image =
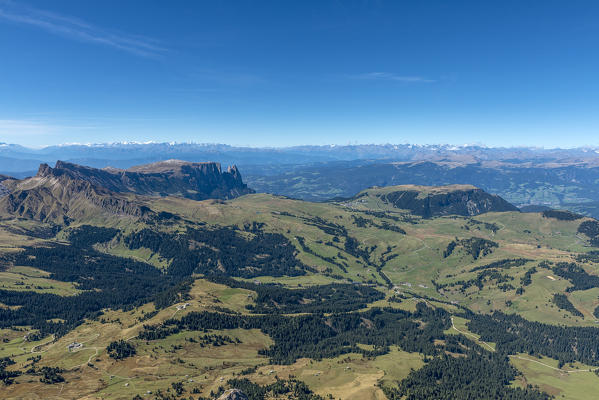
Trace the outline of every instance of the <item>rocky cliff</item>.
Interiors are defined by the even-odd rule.
[[[102,214],[136,217],[143,217],[150,213],[150,209],[140,202],[78,177],[60,170],[56,171],[44,164],[40,168],[36,176],[22,180],[6,180],[2,182],[9,192],[0,199],[0,215],[26,218],[46,222],[62,224],[68,224],[72,219],[89,218]]]
[[[8,178],[1,182],[0,214],[9,215],[62,224],[85,216],[89,217],[98,213],[136,217],[144,217],[152,212],[144,205],[144,200],[131,195],[130,193],[149,196],[180,196],[196,200],[213,199],[231,199],[247,193],[254,193],[243,182],[235,165],[223,172],[219,163],[193,163],[174,160],[134,167],[127,170],[111,169],[98,169],[60,161],[53,168],[43,163],[34,177],[19,180]]]
[[[253,192],[243,183],[240,173],[235,166],[229,167],[226,171],[222,171],[219,163],[210,162],[200,163],[194,163],[174,160],[160,162],[133,167],[126,170],[110,168],[98,169],[60,161],[52,168],[45,164],[40,165],[37,177],[68,177],[74,179],[86,181],[96,186],[102,187],[114,192],[130,192],[143,195],[155,195],[164,196],[173,195],[197,200],[212,199],[230,199]]]

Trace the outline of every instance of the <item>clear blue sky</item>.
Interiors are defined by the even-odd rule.
[[[36,146],[68,142],[157,141],[187,141],[259,146],[281,146],[298,144],[397,143],[479,143],[494,146],[526,145],[567,147],[599,144],[599,1],[324,1],[79,1],[0,1],[0,141]]]

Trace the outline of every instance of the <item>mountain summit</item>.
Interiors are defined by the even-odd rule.
[[[469,185],[424,186],[412,185],[401,185],[381,188],[375,187],[366,190],[357,195],[356,199],[366,196],[372,197],[392,208],[408,210],[413,214],[426,218],[448,215],[472,216],[488,212],[520,211],[517,207],[497,195],[490,194],[477,187]]]
[[[54,169],[46,164],[41,164],[35,176],[21,180],[7,178],[2,181],[2,192],[4,196],[0,199],[0,213],[34,219],[45,222],[66,223],[71,220],[103,213],[136,217],[145,217],[150,211],[143,200],[130,194],[150,196],[179,196],[195,200],[216,199],[230,199],[254,192],[243,183],[238,169],[234,165],[222,173],[220,164],[212,162],[194,163],[173,160],[139,166],[126,170],[110,168],[98,169],[57,160]]]
[[[176,160],[169,160],[160,162],[131,167],[125,170],[113,168],[98,169],[61,161],[57,161],[54,169],[43,163],[40,167],[36,177],[51,176],[68,176],[74,179],[80,179],[115,192],[130,192],[142,195],[177,196],[198,200],[213,199],[230,199],[254,192],[243,183],[240,173],[235,165],[222,172],[220,163],[212,162],[195,163]]]

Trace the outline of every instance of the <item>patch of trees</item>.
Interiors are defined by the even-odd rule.
[[[21,375],[21,371],[7,371],[6,368],[10,366],[15,364],[15,361],[8,357],[0,358],[0,379],[6,386],[10,385],[14,382],[14,378],[15,378]]]
[[[450,286],[461,286],[460,291],[462,293],[470,287],[475,286],[481,291],[484,287],[485,283],[489,283],[495,281],[499,288],[505,291],[514,289],[513,285],[501,285],[515,279],[509,275],[500,273],[500,272],[494,269],[486,269],[478,273],[476,277],[468,280],[461,280],[451,283],[440,284],[435,282],[435,286],[437,290],[443,289]]]
[[[369,258],[376,248],[376,246],[368,247],[361,247],[359,241],[355,238],[349,235],[345,227],[325,220],[319,217],[299,217],[295,217],[301,219],[308,225],[317,227],[327,234],[333,235],[333,242],[327,242],[326,245],[337,248],[364,262],[367,265],[376,269],[380,277],[390,286],[392,285],[391,281],[381,270],[387,262],[397,256],[389,256],[386,260],[382,260],[378,265]],[[303,238],[297,237],[303,250],[337,266],[345,272],[347,265],[344,263],[338,263],[333,258],[322,256],[316,253],[308,247],[307,247]],[[361,224],[375,223],[373,221],[358,216],[357,220]],[[339,236],[345,239],[343,248],[335,244],[340,242]],[[386,222],[381,225],[375,225],[383,230]]]
[[[18,226],[7,225],[3,226],[3,229],[9,232],[14,233],[18,235],[24,235],[42,239],[49,239],[53,238],[62,230],[62,226],[50,224],[51,225],[34,225],[26,227],[22,226],[16,227]]]
[[[472,256],[474,260],[478,259],[481,256],[485,256],[492,253],[494,249],[499,247],[498,243],[482,238],[473,237],[459,240],[457,238],[448,244],[446,249],[443,254],[443,257],[446,258],[450,256],[455,250],[457,246],[461,246],[465,251],[468,254]]]
[[[558,220],[567,221],[572,221],[584,218],[583,215],[564,210],[556,210],[550,209],[552,210],[546,210],[542,212],[542,216],[546,218],[553,218]]]
[[[363,312],[326,315],[316,314],[293,316],[272,315],[250,316],[203,312],[192,312],[177,320],[171,319],[159,325],[145,326],[139,337],[145,340],[156,340],[184,330],[195,331],[209,329],[259,329],[273,339],[275,344],[259,353],[269,357],[272,363],[289,364],[300,358],[307,357],[315,359],[329,358],[352,352],[373,356],[387,353],[390,345],[398,345],[407,351],[433,355],[438,354],[439,350],[433,341],[437,338],[445,338],[443,331],[451,326],[448,313],[441,309],[432,309],[420,302],[415,313],[393,309],[374,309]],[[365,350],[357,344],[373,345],[373,350]]]
[[[171,319],[159,325],[145,326],[139,337],[145,340],[161,339],[169,335],[186,330],[259,329],[273,339],[274,343],[270,348],[261,350],[260,354],[267,355],[272,363],[289,364],[301,357],[317,359],[333,357],[355,351],[368,357],[387,353],[390,345],[397,345],[406,351],[425,354],[428,362],[423,368],[413,372],[403,381],[399,383],[399,389],[384,388],[388,398],[424,399],[433,398],[445,399],[464,398],[504,398],[528,400],[547,399],[548,397],[533,389],[514,389],[509,386],[517,372],[509,363],[504,353],[490,353],[460,335],[445,335],[443,331],[451,326],[449,314],[444,309],[433,309],[420,302],[413,313],[402,310],[386,309],[374,309],[363,312],[325,315],[321,313],[297,316],[267,315],[255,316],[202,312],[192,312],[177,320]],[[246,379],[230,381],[230,386],[240,389],[247,394],[254,393],[261,399],[268,393]],[[365,350],[357,344],[371,345],[373,350]],[[289,392],[277,392],[282,396]]]
[[[467,254],[471,255],[475,261],[477,259],[481,256],[485,256],[493,252],[493,249],[498,247],[498,244],[496,242],[482,238],[472,237],[473,238],[464,239],[460,240],[459,244],[463,247]]]
[[[593,220],[588,220],[581,223],[578,228],[578,233],[582,233],[591,238],[598,236],[599,236],[599,221]]]
[[[296,313],[316,312],[335,313],[351,311],[366,307],[366,305],[384,298],[383,293],[371,287],[353,284],[335,284],[320,285],[303,288],[291,289],[275,284],[257,284],[239,281],[226,277],[211,277],[211,281],[229,286],[255,291],[257,295],[255,299],[256,306],[248,307],[255,313],[283,313],[287,314]]]
[[[29,266],[49,272],[51,279],[67,282],[74,282],[83,293],[72,296],[65,296],[27,291],[0,290],[0,303],[19,307],[0,309],[0,327],[30,325],[42,335],[53,333],[60,336],[78,324],[85,318],[98,318],[103,308],[128,309],[153,301],[157,308],[166,307],[177,301],[185,300],[190,284],[189,277],[194,272],[208,274],[215,273],[246,277],[261,275],[304,275],[306,267],[295,258],[296,249],[284,236],[260,232],[251,234],[251,238],[244,237],[232,228],[204,229],[190,229],[186,234],[170,234],[145,229],[127,236],[125,241],[131,249],[146,247],[173,261],[165,274],[151,265],[130,259],[109,255],[92,249],[93,244],[110,240],[119,233],[115,229],[83,226],[70,231],[71,245],[54,245],[50,247],[28,248],[14,256],[12,261],[17,265]],[[262,226],[252,225],[250,229],[259,230]],[[58,319],[64,322],[47,322],[53,319]]]
[[[172,222],[173,221],[180,221],[181,217],[175,214],[173,214],[169,212],[164,211],[160,211],[160,212],[154,215],[154,221],[159,222],[163,224],[167,223],[167,224]]]
[[[334,223],[317,216],[314,217],[296,216],[295,217],[302,220],[307,225],[313,226],[319,229],[325,233],[332,236],[347,236],[347,231],[345,227],[339,224]]]
[[[366,228],[373,225],[375,223],[370,219],[364,218],[358,215],[359,216],[353,215],[351,215],[354,225],[361,228]]]
[[[418,219],[409,214],[402,214],[392,213],[384,211],[360,210],[353,210],[353,211],[376,217],[382,219],[387,219],[391,220],[395,222],[404,222],[412,224],[418,224]]]
[[[549,400],[550,396],[532,388],[521,389],[511,387],[510,383],[519,373],[510,363],[506,355],[486,351],[467,339],[460,337],[459,342],[466,350],[462,356],[444,354],[429,361],[422,368],[412,371],[406,378],[399,382],[398,388],[383,387],[383,390],[389,400],[420,400],[435,399],[442,400],[465,399],[500,399],[523,400]]]
[[[400,255],[398,254],[387,254],[392,250],[390,246],[388,246],[386,252],[382,253],[379,259],[379,264],[380,268],[382,268],[390,261],[398,257]]]
[[[131,234],[124,238],[124,242],[130,249],[147,248],[167,259],[172,260],[168,269],[168,275],[183,276],[188,276],[195,272],[210,275],[215,273],[248,278],[264,275],[275,276],[294,276],[303,275],[308,268],[296,258],[296,250],[286,237],[280,234],[266,233],[259,231],[252,233],[250,238],[240,234],[235,228],[227,227],[222,227],[211,229],[189,229],[183,234],[174,234],[145,229]]]
[[[203,336],[196,339],[192,337],[186,340],[193,343],[199,343],[200,347],[210,346],[219,347],[227,344],[242,343],[239,339],[234,340],[229,336],[225,335],[213,334],[208,334]]]
[[[593,316],[598,319],[599,319],[599,306],[598,306],[594,309],[593,314]]]
[[[64,382],[65,380],[62,374],[64,370],[58,367],[54,367],[44,366],[37,371],[37,374],[41,375],[40,382],[47,384],[54,384]]]
[[[357,227],[366,228],[371,226],[379,229],[391,231],[406,235],[406,231],[397,225],[393,225],[386,221],[383,221],[379,224],[372,220],[367,218],[364,218],[358,215],[352,215],[353,222]]]
[[[595,247],[599,247],[599,221],[593,220],[589,220],[581,223],[578,228],[578,232],[586,235],[590,240],[590,244]]]
[[[228,387],[241,390],[247,396],[249,400],[262,400],[274,398],[281,398],[283,397],[298,400],[325,400],[321,396],[314,394],[304,382],[291,378],[288,380],[284,380],[277,378],[275,383],[264,385],[259,385],[246,378],[240,379],[232,379],[227,381]],[[216,398],[223,392],[215,393]]]
[[[117,360],[121,360],[132,356],[136,354],[136,350],[134,346],[130,343],[124,340],[120,340],[118,341],[114,341],[109,344],[106,349],[109,356]]]
[[[39,329],[42,335],[53,333],[60,336],[78,324],[85,318],[97,318],[103,308],[128,309],[152,301],[158,294],[176,285],[176,279],[164,275],[157,269],[147,264],[130,259],[108,255],[89,248],[81,248],[63,245],[56,245],[48,248],[29,248],[14,256],[15,264],[34,267],[49,272],[51,279],[67,282],[75,282],[82,293],[72,296],[61,296],[53,294],[28,291],[20,291],[0,290],[0,302],[10,306],[20,306],[14,309],[0,309],[0,327],[30,325],[35,329]],[[65,322],[47,322],[52,319],[59,319]]]
[[[585,290],[596,287],[599,287],[599,276],[589,274],[580,266],[575,263],[570,262],[559,262],[552,269],[555,274],[570,281],[573,285],[565,290],[569,292],[579,290]]]
[[[443,254],[443,257],[446,258],[453,254],[454,251],[458,244],[458,240],[454,240],[450,242],[447,247]]]
[[[469,330],[481,336],[481,340],[496,343],[497,352],[504,354],[526,353],[533,356],[545,356],[556,359],[563,363],[578,361],[591,365],[599,365],[599,344],[597,340],[599,336],[599,328],[591,327],[569,327],[552,325],[529,321],[516,314],[508,315],[497,311],[490,315],[478,314],[471,314],[466,317],[471,320],[467,324]]]
[[[129,309],[154,300],[157,307],[166,307],[173,301],[179,300],[190,287],[184,276],[165,275],[153,266],[127,258],[118,257],[99,252],[92,248],[93,244],[111,239],[116,234],[113,229],[84,226],[72,231],[70,235],[71,245],[56,244],[50,247],[27,248],[14,256],[12,261],[17,265],[29,266],[49,272],[51,279],[67,282],[74,282],[83,292],[73,296],[61,296],[53,294],[28,291],[0,290],[0,303],[18,307],[13,309],[0,309],[0,327],[31,325],[42,336],[52,333],[61,336],[77,325],[85,318],[96,319],[104,308],[121,309]],[[63,322],[48,322],[53,319],[58,319]]]
[[[365,264],[374,268],[375,268],[380,277],[386,282],[387,286],[391,287],[392,283],[391,281],[382,270],[386,262],[394,258],[396,256],[389,256],[386,260],[382,260],[380,264],[376,264],[376,263],[370,260],[370,256],[376,249],[376,245],[371,247],[360,247],[358,240],[346,234],[345,237],[344,249],[343,250],[354,257],[363,260]],[[376,278],[373,273],[373,278],[376,279]]]
[[[521,282],[522,286],[527,286],[531,284],[532,282],[532,275],[536,273],[537,271],[536,267],[531,267],[533,268],[528,269],[524,275],[521,279]]]
[[[251,224],[248,222],[244,223],[243,230],[247,232],[256,233],[254,234],[262,233],[263,229],[266,224],[262,222],[252,221]]]
[[[299,244],[303,251],[314,256],[323,260],[324,261],[334,265],[341,269],[344,273],[348,272],[345,265],[341,263],[336,261],[333,257],[323,256],[317,253],[306,245],[305,238],[299,236],[295,236]]]
[[[487,269],[506,269],[518,267],[522,266],[531,261],[533,261],[529,259],[520,258],[516,259],[505,259],[493,262],[492,263],[476,267],[471,270],[472,272]]]
[[[119,230],[112,228],[97,227],[89,225],[84,225],[70,231],[68,237],[69,242],[74,246],[79,247],[89,247],[97,243],[103,243],[112,240],[119,232]]]
[[[584,315],[573,305],[565,294],[554,294],[552,301],[557,307],[566,311],[572,314],[572,315],[584,318]]]
[[[578,254],[576,257],[576,261],[581,262],[588,262],[599,263],[599,251],[590,251],[590,252]]]
[[[345,238],[344,250],[349,254],[355,257],[355,258],[359,258],[363,259],[366,263],[370,263],[369,257],[369,253],[367,249],[364,249],[359,246],[359,241],[353,237],[347,235]]]
[[[189,290],[191,289],[191,285],[193,281],[191,278],[185,278],[184,280],[157,293],[153,299],[155,308],[158,309],[162,309],[167,307],[177,302],[187,301],[191,298],[189,295]]]
[[[467,226],[465,227],[469,229],[470,226],[475,226],[479,227],[482,226],[486,229],[491,231],[495,234],[500,228],[497,224],[493,223],[489,223],[481,221],[474,219],[468,219]]]

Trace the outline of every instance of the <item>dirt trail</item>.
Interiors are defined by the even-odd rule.
[[[564,373],[568,373],[587,372],[593,372],[598,368],[594,369],[590,369],[568,370],[564,370],[541,362],[536,360],[534,360],[516,355],[509,355],[509,357],[523,360],[536,363],[544,366],[551,369]]]
[[[520,356],[516,355],[509,355],[510,358],[516,358],[522,360],[536,363],[544,366],[551,369],[564,373],[592,372],[593,372],[599,368],[591,369],[564,370],[544,363],[539,361]],[[455,326],[453,317],[451,317],[452,327],[454,329],[458,332],[467,336],[473,337],[476,341],[485,345],[494,352],[495,350],[489,344],[477,338],[476,335],[466,332],[461,331]]]
[[[453,315],[451,318],[452,328],[456,330],[458,332],[466,336],[469,336],[475,339],[475,341],[483,344],[488,347],[491,351],[495,351],[495,349],[490,345],[488,343],[481,340],[475,335],[471,333],[460,331],[455,325]]]

